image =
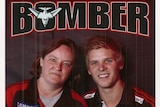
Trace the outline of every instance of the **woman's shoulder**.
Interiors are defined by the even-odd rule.
[[[88,107],[86,102],[81,95],[72,89],[70,89],[71,95],[73,99],[79,102],[84,106],[82,107]]]
[[[17,82],[8,86],[6,89],[6,91],[12,91],[17,90],[15,91],[20,90],[26,89],[29,83],[30,79],[27,80],[21,81],[22,82]]]

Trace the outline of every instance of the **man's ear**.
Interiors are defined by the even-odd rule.
[[[44,59],[40,58],[40,65],[42,68],[43,64],[43,60]]]
[[[124,66],[120,65],[119,68],[121,70],[122,70]]]
[[[122,61],[120,62],[119,63],[119,69],[122,70],[124,66],[124,62]]]

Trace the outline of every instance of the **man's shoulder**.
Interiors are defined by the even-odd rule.
[[[98,93],[98,89],[96,88],[94,88],[90,90],[82,95],[83,97],[86,101],[88,105],[88,107],[100,107],[101,103],[100,97]]]
[[[140,104],[145,104],[146,103],[152,106],[153,107],[155,106],[155,98],[153,97],[149,94],[143,90],[135,86],[133,86],[134,93],[135,97],[135,102],[136,102]]]
[[[94,98],[95,94],[96,94],[97,88],[94,88],[90,90],[82,95],[84,99],[87,99],[85,100],[90,99]]]
[[[125,90],[128,94],[133,93],[132,95],[133,97],[133,105],[134,103],[136,104],[140,106],[141,106],[145,107],[146,104],[146,107],[149,107],[147,106],[151,107],[155,107],[155,99],[153,97],[143,90],[137,87],[133,86],[130,86],[126,89],[128,90]],[[95,89],[92,89],[84,94],[83,93],[83,97],[89,104],[92,103],[99,102],[99,98],[97,97],[99,97],[97,93],[97,88],[93,88]]]

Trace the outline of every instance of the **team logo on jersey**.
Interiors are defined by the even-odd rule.
[[[21,102],[17,102],[17,107],[40,107],[37,105],[29,105]]]
[[[135,102],[140,103],[138,104],[143,104],[144,100],[144,99],[138,96],[135,96]]]

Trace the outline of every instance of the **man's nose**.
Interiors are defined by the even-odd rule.
[[[99,65],[99,69],[100,71],[104,71],[106,69],[106,65],[104,63],[100,63]]]

